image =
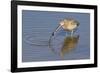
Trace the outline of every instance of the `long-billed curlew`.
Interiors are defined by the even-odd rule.
[[[70,35],[72,36],[74,32],[77,28],[79,26],[79,22],[76,20],[71,18],[67,18],[65,19],[61,21],[60,21],[59,25],[56,29],[52,34],[50,37],[49,42],[49,48],[50,46],[50,45],[52,38],[55,34],[61,27],[66,31],[68,31],[72,33]]]

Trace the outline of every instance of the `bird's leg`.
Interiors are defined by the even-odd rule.
[[[68,34],[66,31],[66,38]]]
[[[72,29],[71,34],[71,38],[73,35],[74,31]]]

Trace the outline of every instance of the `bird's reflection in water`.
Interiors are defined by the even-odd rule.
[[[66,53],[68,53],[74,49],[75,49],[78,43],[79,39],[79,35],[75,36],[68,36],[65,38],[63,43],[62,46],[60,53],[60,56],[63,58]]]

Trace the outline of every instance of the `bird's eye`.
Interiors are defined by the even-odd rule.
[[[74,25],[73,21],[72,23],[71,21],[71,25]]]

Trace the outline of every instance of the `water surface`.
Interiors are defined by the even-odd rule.
[[[74,60],[85,59],[89,59],[90,57],[90,14],[86,13],[80,13],[62,12],[53,12],[41,11],[27,10],[23,10],[22,13],[22,62],[26,62],[43,61],[47,61],[64,60]],[[49,40],[51,34],[56,28],[59,24],[60,21],[65,18],[73,18],[77,20],[80,24],[77,30],[72,38],[68,35],[66,35],[66,31],[65,31],[62,29],[59,30],[56,34],[55,38],[53,38],[52,45],[53,48],[51,48],[48,46]]]

